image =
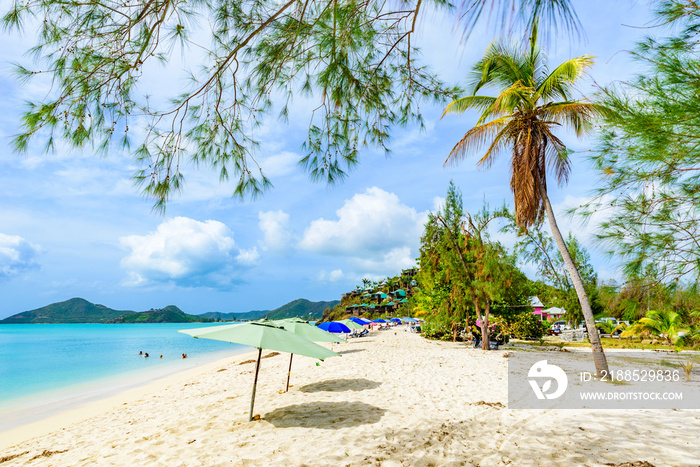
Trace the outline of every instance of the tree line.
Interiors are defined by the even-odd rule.
[[[575,85],[594,62],[585,54],[548,69],[538,37],[567,33],[570,38],[583,32],[572,0],[463,0],[456,3],[416,0],[393,5],[380,1],[273,0],[192,2],[173,0],[161,2],[94,0],[75,2],[31,0],[14,2],[3,18],[4,27],[18,30],[34,20],[41,31],[31,54],[37,59],[36,67],[18,65],[16,72],[23,81],[44,74],[52,78],[53,88],[46,98],[29,103],[13,145],[20,151],[27,150],[31,141],[40,138],[51,151],[59,140],[76,147],[92,146],[106,153],[118,145],[134,155],[139,167],[133,177],[163,210],[170,196],[183,187],[182,162],[188,160],[218,169],[222,180],[234,179],[236,196],[255,196],[272,185],[254,159],[257,142],[251,130],[271,111],[285,121],[292,97],[302,95],[319,104],[311,116],[300,165],[316,180],[339,181],[358,161],[364,147],[387,148],[393,126],[421,123],[420,101],[447,103],[446,114],[475,110],[481,114],[447,158],[451,164],[479,154],[479,164],[488,167],[499,154],[510,153],[515,227],[523,239],[521,253],[559,261],[538,231],[545,217],[568,276],[549,277],[577,301],[590,332],[597,372],[608,370],[593,321],[595,313],[589,278],[576,262],[576,241],[562,238],[546,191],[552,175],[561,186],[569,179],[571,153],[556,133],[563,126],[582,137],[595,126],[600,128],[591,158],[599,175],[599,191],[578,213],[589,217],[604,210],[611,213],[598,229],[598,238],[621,263],[628,278],[641,277],[652,267],[657,287],[691,291],[700,277],[698,145],[698,38],[700,6],[691,0],[651,2],[661,35],[640,38],[633,55],[645,70],[628,82],[602,87],[592,103],[578,96]],[[458,229],[445,214],[432,217],[425,240],[447,250],[456,270],[435,272],[446,277],[436,283],[435,294],[457,294],[442,288],[445,282],[458,287],[486,323],[501,295],[487,284],[509,274],[509,268],[494,259],[508,256],[487,240],[483,224],[490,222],[487,212],[471,217]],[[513,42],[494,42],[473,69],[468,87],[446,83],[423,63],[414,40],[417,21],[431,9],[443,9],[461,20],[461,41],[488,18],[512,34]],[[199,67],[191,66],[191,84],[172,100],[156,103],[138,87],[148,63],[169,60],[176,44],[206,49]],[[194,40],[198,18],[212,27],[204,45]],[[465,305],[455,298],[449,309],[462,314]],[[457,285],[459,275],[470,284],[482,284],[474,289]],[[129,127],[135,120],[146,127],[136,134]],[[495,96],[480,91],[496,88]]]

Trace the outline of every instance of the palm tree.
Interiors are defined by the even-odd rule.
[[[547,167],[553,173],[560,185],[567,183],[570,170],[570,163],[565,145],[553,132],[555,127],[568,126],[579,137],[590,131],[592,120],[602,109],[594,104],[571,99],[576,83],[593,63],[592,57],[586,55],[566,61],[550,72],[547,67],[541,50],[537,44],[537,28],[535,24],[527,49],[522,50],[497,43],[490,45],[484,57],[473,68],[472,95],[457,99],[447,106],[443,115],[474,110],[482,112],[477,122],[452,149],[445,163],[456,163],[488,143],[488,149],[478,162],[479,166],[490,167],[501,152],[511,151],[511,187],[514,197],[516,223],[523,230],[541,221],[546,213],[554,239],[561,253],[578,296],[589,333],[597,375],[603,374],[609,370],[596,328],[593,314],[581,278],[558,227],[547,193]],[[501,91],[496,97],[477,95],[478,91],[487,86],[492,86]]]
[[[670,310],[662,310],[658,311],[652,310],[622,334],[622,336],[637,335],[646,332],[652,335],[662,337],[669,345],[673,345],[678,335],[679,331],[683,330],[683,323],[680,315]]]
[[[605,320],[597,324],[597,328],[603,331],[604,334],[608,334],[612,337],[617,331],[623,332],[628,326],[624,323],[618,323],[614,321],[610,320]]]

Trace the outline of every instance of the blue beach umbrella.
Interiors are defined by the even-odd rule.
[[[369,321],[361,318],[355,317],[351,317],[350,320],[356,323],[361,325],[365,325],[369,323]]]
[[[404,317],[400,319],[404,322],[414,323],[419,321],[415,319],[410,317]]]
[[[397,318],[393,318],[389,321],[395,322],[399,322],[400,324],[401,320],[402,319]]]
[[[380,323],[385,323],[387,322],[383,319],[379,318],[374,320],[371,322]]]
[[[330,322],[325,322],[318,325],[319,328],[331,333],[352,333],[351,329],[344,324],[336,321],[332,321]]]

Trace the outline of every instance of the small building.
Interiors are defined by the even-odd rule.
[[[383,302],[387,298],[387,294],[382,292],[379,292],[372,294],[372,297],[378,304]]]
[[[531,296],[529,299],[529,303],[533,310],[533,314],[539,317],[540,321],[547,320],[548,316],[544,311],[544,306],[540,300],[537,296]]]
[[[552,307],[542,311],[549,317],[551,317],[557,320],[561,319],[566,312],[566,310],[562,308],[554,307]]]

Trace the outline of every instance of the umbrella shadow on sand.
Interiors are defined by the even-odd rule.
[[[278,428],[293,427],[303,427],[329,429],[337,429],[355,427],[366,424],[378,423],[387,410],[361,402],[354,401],[352,402],[312,402],[279,408],[264,415],[263,419]]]
[[[342,355],[359,352],[363,352],[367,350],[363,349],[350,349],[348,350],[338,351],[337,353],[341,354]]]
[[[309,384],[299,388],[299,391],[306,393],[322,392],[362,391],[374,389],[380,386],[381,383],[364,379],[333,379]]]

